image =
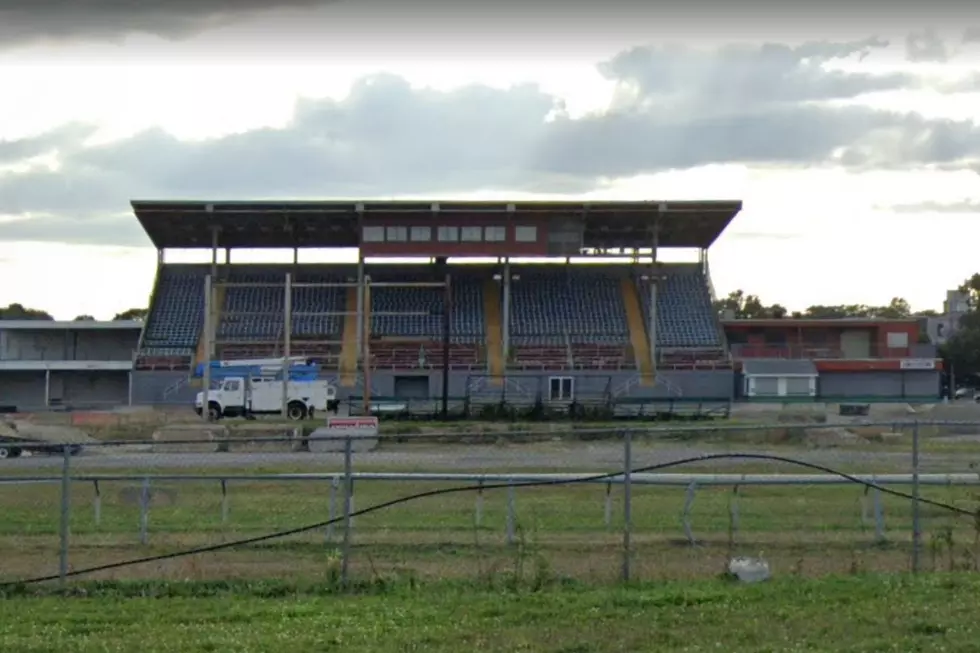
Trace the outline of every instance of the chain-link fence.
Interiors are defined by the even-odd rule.
[[[683,426],[640,429],[549,430],[550,439],[532,431],[505,433],[495,445],[454,445],[441,438],[358,441],[309,442],[300,431],[285,436],[223,440],[205,437],[151,443],[118,441],[71,447],[30,442],[6,442],[7,453],[21,453],[21,460],[0,460],[0,580],[95,578],[321,578],[335,582],[382,578],[472,578],[489,583],[574,578],[580,580],[689,578],[720,574],[735,556],[763,557],[776,574],[812,575],[882,571],[976,570],[980,565],[980,475],[972,462],[980,423],[917,421],[849,425],[846,439],[824,425]]]

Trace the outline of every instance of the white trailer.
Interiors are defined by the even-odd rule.
[[[283,409],[283,381],[279,379],[229,377],[222,380],[218,386],[208,392],[208,418],[213,421],[225,417],[244,417],[249,418],[259,415],[272,415],[281,414]],[[286,391],[286,413],[290,420],[301,420],[319,413],[336,412],[337,408],[336,388],[326,380],[309,381],[289,381]],[[196,397],[195,410],[200,415],[203,410],[204,392],[199,392]]]

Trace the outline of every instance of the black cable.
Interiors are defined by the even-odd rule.
[[[954,505],[920,497],[871,482],[823,465],[771,454],[741,453],[723,453],[702,455],[631,469],[630,474],[647,473],[678,466],[724,459],[759,460],[785,463],[827,473],[859,485],[901,498],[918,501],[923,504],[943,509],[958,515],[977,518],[978,513]],[[70,571],[64,576],[74,577],[131,566],[213,552],[268,541],[315,530],[342,522],[345,516],[335,518],[290,529],[247,538],[168,553],[105,564]],[[426,491],[394,499],[352,512],[351,517],[361,516],[420,499],[442,495],[469,491],[527,487],[554,486],[596,482],[623,476],[626,470],[572,478],[476,485],[456,486]],[[50,575],[0,583],[0,589],[58,580],[63,576],[59,574]]]

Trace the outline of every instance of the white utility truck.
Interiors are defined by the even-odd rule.
[[[279,358],[279,370],[271,369],[276,366],[274,361],[262,361],[262,376],[232,375],[228,366],[224,367],[224,373],[214,383],[207,397],[209,419],[213,421],[226,417],[240,417],[253,418],[259,415],[277,415],[282,413],[284,400],[283,375],[289,379],[285,394],[286,416],[292,420],[301,420],[316,414],[336,413],[338,404],[336,388],[329,381],[312,378],[306,365],[301,372],[287,363],[285,374]],[[195,410],[200,416],[203,412],[204,392],[198,392],[195,401]],[[252,365],[256,361],[247,361]]]

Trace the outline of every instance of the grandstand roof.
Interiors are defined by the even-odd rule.
[[[134,200],[130,203],[137,218],[157,249],[178,248],[211,248],[216,228],[218,248],[308,248],[357,247],[359,243],[358,217],[430,219],[436,215],[506,215],[511,207],[516,217],[531,215],[562,220],[573,218],[584,221],[584,247],[605,249],[650,247],[652,225],[659,223],[659,247],[710,247],[741,209],[741,201],[552,202],[368,201],[247,201],[243,202]],[[439,213],[432,211],[437,204]]]

